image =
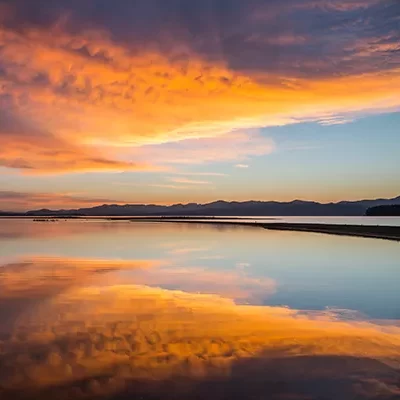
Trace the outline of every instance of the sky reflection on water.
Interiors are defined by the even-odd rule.
[[[164,288],[223,295],[231,297],[241,303],[289,306],[298,309],[323,309],[327,307],[356,310],[374,318],[400,318],[400,294],[398,290],[400,250],[398,242],[349,237],[332,236],[310,233],[284,232],[272,232],[252,227],[192,224],[168,224],[137,222],[71,221],[47,222],[17,221],[1,220],[0,260],[3,264],[36,256],[119,261],[124,260],[158,260],[158,269],[139,269],[112,274],[113,281],[120,283],[137,283]],[[236,288],[236,295],[231,287]]]
[[[34,399],[100,398],[110,396],[123,399],[133,395],[149,398],[205,398],[206,394],[215,399],[268,396],[273,399],[394,399],[399,397],[400,335],[400,297],[398,293],[400,246],[395,242],[304,233],[267,231],[251,227],[148,223],[61,221],[52,223],[2,220],[1,224],[0,255],[0,397],[9,400],[19,395]]]

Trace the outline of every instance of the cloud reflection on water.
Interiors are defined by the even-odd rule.
[[[0,317],[2,322],[0,326],[0,333],[10,328],[19,314],[28,311],[37,304],[75,286],[97,282],[95,278],[108,272],[116,271],[124,269],[146,268],[157,265],[157,261],[142,261],[98,260],[52,257],[33,257],[1,266],[0,267]]]
[[[226,298],[233,299],[237,303],[242,303],[261,304],[270,296],[275,293],[277,284],[274,280],[266,277],[252,277],[240,270],[222,271],[213,270],[209,268],[197,266],[186,267],[164,266],[160,265],[159,268],[138,269],[129,274],[132,280],[137,284],[142,284],[154,287],[159,287],[169,289],[178,289],[186,292],[197,293],[216,294]]]
[[[362,399],[395,399],[399,397],[400,328],[394,324],[378,325],[368,321],[340,321],[330,312],[306,313],[288,308],[237,305],[234,300],[215,294],[197,294],[145,286],[145,280],[139,284],[115,285],[111,273],[121,269],[144,268],[157,274],[157,263],[142,261],[112,261],[37,258],[26,262],[1,268],[0,291],[1,334],[0,341],[0,398],[8,400],[19,395],[34,399],[80,399],[112,396],[123,399],[133,396],[152,399],[165,398],[223,399],[228,398],[315,399],[319,398]],[[194,285],[199,274],[192,273]],[[17,299],[20,308],[12,310]],[[100,280],[90,280],[95,276],[101,276]]]

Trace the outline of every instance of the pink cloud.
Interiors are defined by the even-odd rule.
[[[233,162],[241,160],[245,160],[250,157],[267,155],[271,153],[275,150],[275,145],[272,140],[263,136],[257,132],[238,131],[215,137],[209,138],[189,139],[161,145],[150,145],[128,150],[125,156],[134,158],[140,161],[149,159],[154,160],[158,164],[176,164],[174,165],[213,163],[224,162]],[[182,179],[180,183],[185,183]]]

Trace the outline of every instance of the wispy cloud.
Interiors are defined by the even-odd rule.
[[[178,178],[172,177],[167,179],[169,180],[169,181],[177,183],[193,185],[208,185],[212,184],[212,182],[201,180],[196,180],[185,178]]]
[[[226,256],[220,255],[206,255],[204,256],[198,257],[199,260],[222,260],[227,258]]]
[[[244,169],[249,168],[249,165],[245,164],[236,164],[235,166],[236,168],[240,168]]]
[[[236,264],[236,268],[240,270],[243,270],[248,268],[252,265],[250,263],[244,262],[240,262]]]
[[[169,189],[180,190],[189,189],[193,189],[193,187],[191,186],[178,185],[168,184],[148,184],[147,186],[151,187]]]
[[[225,173],[209,172],[174,172],[174,175],[194,176],[203,176],[218,177],[222,177],[229,176],[229,175]]]
[[[199,252],[206,252],[210,249],[206,247],[181,247],[179,248],[175,248],[171,250],[168,251],[167,254],[172,255],[185,255],[194,253]]]
[[[321,143],[315,142],[316,143],[308,142],[304,142],[289,140],[282,142],[279,146],[279,150],[282,151],[303,151],[320,149],[323,147]]]
[[[236,162],[257,156],[265,156],[275,151],[275,144],[273,140],[261,134],[260,130],[247,130],[243,131],[238,131],[213,137],[193,139],[188,139],[177,142],[155,145],[143,146],[136,149],[125,149],[126,158],[131,158],[137,160],[138,162],[146,160],[157,160],[158,164],[176,167],[184,165],[209,164],[225,162]]]
[[[345,118],[344,116],[338,115],[327,115],[325,116],[321,116],[318,122],[322,125],[326,126],[333,125],[341,125],[346,124],[352,122],[352,119]]]

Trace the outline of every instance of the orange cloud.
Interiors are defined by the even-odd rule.
[[[114,160],[105,156],[101,151],[85,146],[79,146],[50,134],[32,129],[28,126],[21,126],[16,120],[6,121],[0,109],[0,116],[2,119],[0,122],[0,165],[11,168],[17,168],[29,173],[35,173],[42,172],[46,173],[104,171],[114,171],[141,170],[152,169],[149,165]]]
[[[394,66],[391,70],[325,78],[298,78],[261,71],[243,72],[232,70],[225,61],[212,62],[190,51],[184,58],[174,58],[155,51],[132,52],[128,48],[109,39],[105,33],[91,31],[75,35],[65,33],[60,25],[50,30],[28,29],[21,31],[0,28],[0,54],[3,72],[0,78],[0,106],[11,110],[16,118],[27,121],[40,132],[51,132],[51,137],[46,136],[25,142],[4,134],[0,135],[1,147],[0,160],[2,165],[13,168],[24,168],[33,171],[75,171],[147,169],[159,160],[151,157],[152,151],[140,147],[144,145],[169,143],[187,139],[220,137],[226,143],[236,138],[235,130],[294,123],[301,121],[331,121],[335,118],[351,119],[361,114],[399,109],[400,70]],[[214,154],[212,148],[200,154],[194,149],[192,161],[224,160],[224,155]],[[232,156],[243,157],[245,151],[237,147],[232,149]],[[149,158],[136,164],[135,156],[147,153]]]

